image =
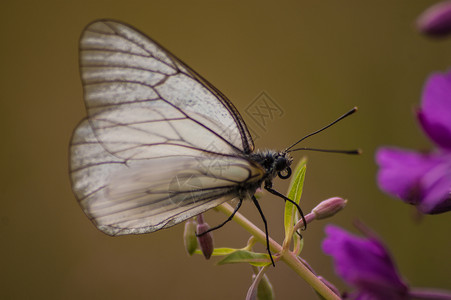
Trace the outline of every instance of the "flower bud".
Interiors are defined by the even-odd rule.
[[[198,223],[196,233],[197,231],[197,240],[199,244],[199,247],[203,254],[206,259],[210,258],[212,254],[214,249],[212,233],[210,232],[206,233],[204,233],[210,229],[210,226],[206,223],[204,222],[202,214],[200,214],[197,218]]]
[[[438,37],[447,35],[451,33],[451,1],[445,1],[436,4],[432,6],[422,13],[417,20],[417,26],[420,31],[425,34]]]
[[[187,252],[189,255],[193,255],[196,249],[197,249],[198,243],[196,235],[196,231],[197,223],[193,220],[195,219],[189,219],[189,220],[185,222],[184,235],[184,242],[185,248]]]
[[[347,202],[348,201],[338,197],[334,197],[323,201],[312,210],[312,212],[316,217],[317,220],[322,219],[328,218],[334,215],[345,207],[345,206]]]
[[[254,194],[255,198],[258,200],[263,197],[264,193],[264,192],[261,188],[257,188]]]
[[[266,274],[264,274],[259,284],[258,283],[257,294],[257,298],[260,300],[271,300],[275,298],[273,287]]]
[[[267,271],[267,267],[259,268],[252,266],[254,273],[252,276],[252,284],[249,289],[245,300],[273,300],[275,297],[273,288],[265,272]]]

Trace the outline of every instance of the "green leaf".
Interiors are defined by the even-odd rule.
[[[248,291],[246,298],[246,300],[274,300],[274,291],[272,286],[266,274],[264,273],[268,270],[269,265],[259,269],[255,267],[254,273],[257,273],[253,277],[253,282]]]
[[[215,248],[212,255],[219,256],[227,255],[239,250],[240,249],[230,248]]]
[[[236,250],[228,255],[218,262],[218,265],[228,264],[235,263],[248,263],[254,266],[265,266],[271,264],[271,261],[268,254],[262,253],[257,253],[245,250]]]
[[[213,251],[212,256],[222,256],[227,255],[234,252],[239,250],[240,249],[228,248],[215,248]],[[196,249],[195,253],[203,255],[202,251],[200,249]]]
[[[289,187],[288,198],[299,204],[302,193],[306,170],[306,160],[304,157],[297,165]],[[284,222],[285,230],[285,236],[288,237],[288,235],[292,234],[292,230],[295,222],[297,222],[296,213],[297,215],[297,210],[295,206],[290,202],[286,201],[285,206]]]

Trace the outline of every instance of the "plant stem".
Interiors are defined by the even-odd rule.
[[[297,258],[298,257],[288,250],[284,252],[281,245],[280,245],[272,239],[269,237],[270,249],[279,255],[279,260],[283,261],[311,286],[325,299],[330,300],[340,300],[340,297],[335,294]],[[238,212],[234,216],[233,220],[255,237],[255,239],[264,245],[266,245],[266,238],[265,233],[256,226],[250,221]],[[228,216],[230,216],[234,210],[229,204],[224,203],[216,208]]]

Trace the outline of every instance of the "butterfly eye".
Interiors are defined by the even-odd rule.
[[[290,177],[292,173],[291,169],[292,168],[288,167],[283,171],[278,172],[278,176],[282,179],[286,179]]]

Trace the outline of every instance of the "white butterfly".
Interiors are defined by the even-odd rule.
[[[84,212],[99,229],[109,235],[118,235],[147,233],[172,226],[234,198],[239,198],[237,210],[245,198],[251,198],[262,213],[253,194],[264,183],[266,188],[282,197],[286,198],[271,189],[271,181],[279,173],[282,178],[287,178],[290,174],[291,159],[286,152],[269,151],[253,153],[254,144],[245,123],[236,108],[223,94],[193,70],[157,43],[130,26],[112,20],[100,20],[89,24],[84,30],[80,40],[80,65],[87,115],[74,131],[70,147],[70,172],[73,190]]]
[[[303,138],[281,152],[274,151],[254,152],[254,144],[246,125],[236,108],[223,94],[197,73],[153,40],[128,25],[113,20],[100,20],[89,24],[84,30],[80,40],[80,68],[87,114],[74,131],[70,147],[70,173],[73,191],[85,213],[98,229],[109,235],[142,234],[169,227],[208,210],[234,198],[239,199],[235,211],[225,222],[211,229],[219,228],[231,219],[246,198],[251,198],[264,221],[268,252],[270,253],[266,220],[254,195],[256,189],[263,185],[266,190],[294,204],[304,219],[300,206],[272,188],[272,180],[277,176],[286,179],[291,175],[290,167],[292,160],[288,153],[306,148],[290,149],[304,139],[325,129],[354,112],[355,108],[327,126]],[[355,154],[355,151],[331,151]]]

